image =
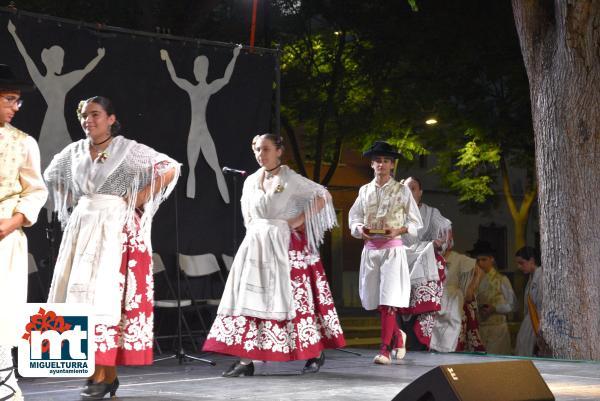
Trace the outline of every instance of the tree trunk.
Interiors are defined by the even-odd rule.
[[[542,264],[544,268],[544,304],[542,314],[542,331],[555,356],[563,358],[600,360],[600,342],[596,340],[600,329],[600,249],[598,238],[600,223],[598,192],[600,185],[600,113],[598,107],[600,100],[600,2],[592,0],[512,0],[514,15],[529,81],[536,150],[536,166],[539,195]]]
[[[301,153],[300,147],[297,140],[297,136],[295,131],[290,122],[284,115],[280,116],[283,127],[287,134],[294,159],[299,174],[303,176],[308,178],[304,162]]]
[[[326,91],[327,95],[325,105],[324,105],[319,118],[317,134],[315,145],[313,181],[320,182],[323,147],[323,143],[325,135],[326,124],[333,110],[338,84],[342,81],[343,69],[343,62],[342,58],[346,42],[345,41],[345,31],[342,31],[338,36],[338,41],[336,49],[334,61],[332,69],[331,79]]]
[[[336,171],[340,161],[341,157],[343,138],[343,133],[338,133],[334,147],[334,155],[333,160],[328,169],[321,183],[324,186],[328,186],[328,185]]]

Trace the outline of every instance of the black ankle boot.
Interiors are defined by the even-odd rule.
[[[11,393],[10,395],[4,396],[0,399],[0,401],[11,400],[16,393],[16,391],[13,387],[8,384],[6,384],[14,373],[14,371],[13,367],[8,367],[10,368],[6,368],[0,369],[0,372],[8,372],[4,378],[3,379],[0,375],[0,387],[4,387],[8,388]]]
[[[119,381],[116,377],[112,383],[93,383],[88,380],[84,389],[80,394],[81,398],[84,400],[99,400],[103,399],[106,394],[110,394],[110,397],[114,397],[119,386]]]
[[[242,375],[245,376],[254,376],[254,366],[252,361],[246,365],[242,364],[239,360],[230,367],[230,369],[222,374],[223,377],[238,377]]]
[[[321,366],[323,366],[325,360],[325,356],[324,352],[321,352],[320,356],[318,358],[314,358],[308,359],[302,371],[304,373],[317,373],[320,369]]]

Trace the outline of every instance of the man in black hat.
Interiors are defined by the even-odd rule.
[[[16,344],[19,334],[16,322],[20,308],[26,302],[27,294],[28,258],[27,240],[22,230],[22,226],[30,226],[36,222],[40,210],[47,198],[47,190],[40,172],[40,155],[38,145],[34,139],[11,125],[11,121],[22,105],[21,91],[33,89],[33,85],[17,79],[8,66],[0,64],[0,261],[0,322],[0,399],[22,400],[22,396],[14,376],[11,349]]]
[[[479,329],[481,338],[488,353],[495,354],[511,354],[512,350],[507,320],[507,315],[516,310],[517,301],[515,294],[508,278],[497,271],[495,259],[495,251],[489,242],[478,240],[474,245],[473,249],[467,252],[476,259],[477,265],[483,270],[484,274],[480,282],[476,295],[479,306]]]
[[[374,359],[374,363],[388,365],[392,363],[392,359],[404,358],[406,334],[397,327],[396,316],[398,308],[408,308],[411,292],[410,276],[405,248],[400,235],[408,234],[416,238],[418,229],[423,225],[417,205],[408,187],[391,178],[395,160],[401,156],[392,146],[385,142],[375,142],[363,156],[370,158],[375,177],[373,181],[361,187],[357,198],[349,213],[349,224],[352,236],[365,240],[361,260],[359,287],[359,293],[363,307],[368,310],[378,309],[381,317],[381,348],[379,353]]]

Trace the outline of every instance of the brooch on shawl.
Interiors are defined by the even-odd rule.
[[[106,151],[102,151],[98,153],[96,160],[101,163],[105,163],[104,162],[109,156],[109,155]]]
[[[92,139],[90,137],[89,143],[91,147],[97,154],[95,161],[99,161],[97,162],[102,163],[108,159],[109,155],[106,150],[110,144],[110,140],[111,142],[114,137],[113,137],[112,133],[109,133],[108,137],[102,141],[98,143],[94,143]],[[109,142],[109,143],[105,148],[104,150],[100,149],[99,146],[108,142]]]
[[[278,184],[275,189],[274,192],[275,193],[279,193],[283,192],[284,188],[285,187],[280,184]]]

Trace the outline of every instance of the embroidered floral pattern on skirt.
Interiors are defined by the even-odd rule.
[[[306,240],[304,236],[299,237],[292,235],[289,252],[294,303],[296,314],[294,319],[281,321],[242,316],[217,315],[203,347],[203,351],[217,352],[257,360],[280,361],[303,360],[318,356],[322,349],[343,347],[345,343],[342,330],[325,273],[319,257],[308,253],[306,249]]]
[[[486,350],[479,333],[479,324],[477,314],[478,307],[476,301],[472,301],[470,302],[465,302],[463,306],[464,314],[462,321],[461,330],[456,350],[462,352],[485,352]]]
[[[411,285],[411,293],[409,307],[405,308],[399,308],[399,313],[407,315],[417,315],[413,329],[418,341],[429,347],[436,312],[441,309],[441,301],[443,293],[443,282],[445,278],[445,261],[443,257],[436,252],[435,254],[439,277],[439,281],[424,281],[421,283]]]
[[[153,309],[154,285],[151,265],[152,257],[141,236],[123,233],[123,239],[122,260],[119,275],[121,293],[123,298],[120,323],[116,326],[96,325],[96,364],[108,366],[123,365],[148,365],[153,363]]]

